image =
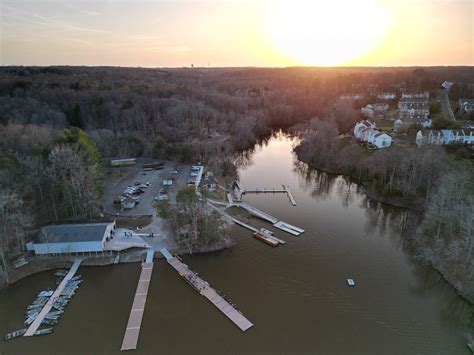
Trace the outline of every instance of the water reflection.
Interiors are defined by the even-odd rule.
[[[258,146],[240,153],[238,158],[239,170],[246,170],[254,164],[263,164],[261,160],[269,159],[265,156],[261,155],[262,151],[273,148],[273,143],[287,140],[287,149],[290,153],[285,157],[292,160],[292,173],[296,176],[299,190],[304,192],[304,196],[309,196],[313,202],[320,204],[325,202],[333,204],[337,200],[340,206],[349,211],[355,210],[363,212],[363,218],[360,218],[363,228],[364,235],[387,239],[396,250],[401,250],[405,253],[414,281],[410,285],[410,292],[418,297],[429,298],[436,294],[443,298],[442,306],[439,310],[440,319],[452,325],[467,324],[472,321],[473,313],[472,306],[454,292],[452,287],[444,281],[441,275],[430,267],[421,263],[414,247],[414,234],[417,226],[420,222],[420,216],[412,211],[387,205],[370,198],[365,194],[364,187],[357,183],[351,178],[325,172],[310,168],[306,163],[299,161],[293,151],[293,147],[299,140],[294,137],[286,137],[283,133],[278,133]],[[253,175],[266,179],[263,170]],[[291,180],[291,176],[286,176],[282,173],[284,179]],[[256,153],[260,153],[256,162]],[[275,160],[275,169],[279,165]],[[306,206],[310,208],[311,202]]]

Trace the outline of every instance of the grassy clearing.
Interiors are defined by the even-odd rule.
[[[149,225],[152,221],[152,217],[145,216],[139,217],[131,217],[119,216],[115,218],[117,222],[117,227],[122,228],[126,228],[130,227],[134,228],[139,227],[144,227]]]
[[[394,122],[390,120],[382,119],[381,120],[377,120],[376,123],[377,128],[384,131],[389,131],[390,133],[393,129],[393,126]]]

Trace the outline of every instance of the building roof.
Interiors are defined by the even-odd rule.
[[[474,99],[462,98],[460,98],[459,101],[463,103],[467,103],[471,105],[474,105]]]
[[[58,243],[77,242],[100,241],[102,240],[108,226],[114,222],[109,223],[101,223],[77,224],[49,225],[41,228],[38,234],[38,243]]]

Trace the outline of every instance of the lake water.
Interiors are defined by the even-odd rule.
[[[245,201],[283,220],[306,230],[299,238],[270,227],[268,223],[252,218],[251,224],[271,229],[288,244],[273,248],[253,238],[250,232],[234,225],[231,232],[237,244],[235,248],[215,253],[183,257],[185,261],[213,286],[227,294],[256,326],[243,333],[206,300],[185,283],[172,268],[162,260],[156,261],[136,354],[251,354],[255,353],[304,354],[468,354],[463,335],[463,324],[467,317],[465,304],[441,278],[436,272],[413,261],[406,249],[400,228],[407,212],[390,208],[370,200],[346,179],[317,172],[296,161],[292,148],[295,140],[280,134],[240,157],[239,179],[245,188],[279,187],[283,184],[289,185],[297,202],[294,208],[285,195],[247,195]],[[140,270],[139,263],[98,268],[80,268],[84,281],[52,335],[32,338],[21,338],[8,342],[0,341],[0,354],[120,354],[120,348]],[[23,280],[0,292],[0,330],[2,334],[21,327],[24,309],[39,290],[54,286],[53,272],[45,272]],[[353,278],[357,285],[352,288],[347,286],[346,278]]]

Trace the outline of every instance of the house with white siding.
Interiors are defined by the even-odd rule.
[[[470,145],[474,144],[474,129],[466,128],[464,129],[426,130],[421,130],[417,132],[416,139],[416,144],[420,147],[421,145],[428,144],[444,145],[453,144],[466,144]]]
[[[108,223],[67,224],[55,225],[49,225],[41,228],[37,234],[35,241],[27,243],[27,250],[34,251],[35,255],[74,253],[99,252],[103,252],[108,241],[114,238],[116,230],[116,222]]]
[[[444,81],[441,86],[445,91],[449,91],[454,84],[453,82],[448,81]]]
[[[389,135],[376,129],[376,124],[366,120],[357,123],[354,128],[354,135],[356,140],[370,144],[371,144],[380,149],[389,147],[392,142],[392,137]]]
[[[460,100],[459,98],[459,106],[462,111],[466,113],[470,113],[470,112],[474,111],[474,99],[461,98]]]

